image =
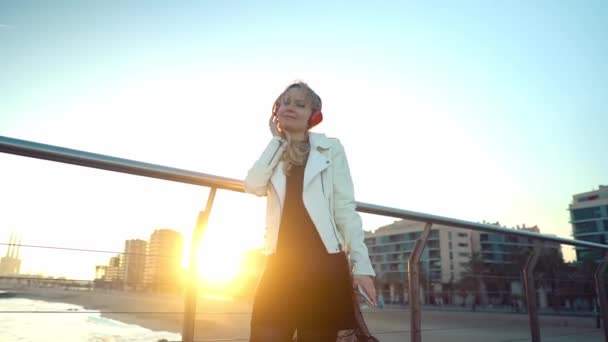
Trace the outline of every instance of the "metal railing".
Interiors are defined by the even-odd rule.
[[[192,247],[196,244],[196,239],[200,239],[204,230],[212,207],[216,189],[244,192],[243,181],[198,172],[164,166],[45,144],[18,139],[0,136],[0,152],[28,157],[124,173],[202,186],[211,188],[205,211],[201,212],[193,237]],[[529,238],[537,242],[550,242],[573,246],[600,250],[608,255],[608,245],[579,240],[568,239],[520,230],[505,228],[494,225],[467,221],[362,202],[357,202],[357,208],[359,212],[427,223],[408,260],[409,297],[415,300],[410,301],[411,323],[410,337],[412,342],[421,342],[421,316],[419,296],[419,282],[411,280],[419,277],[420,258],[433,225],[441,225],[489,233],[506,234]],[[541,244],[537,243],[530,255],[522,272],[527,301],[530,331],[533,342],[540,342],[540,334],[536,304],[536,292],[533,272],[542,248]],[[608,264],[608,256],[597,268],[594,275],[595,286],[602,318],[605,341],[608,342],[608,305],[606,298],[604,272]],[[189,286],[186,297],[182,339],[186,342],[193,341],[194,319],[196,312],[196,286]],[[196,257],[190,260],[191,277],[196,277]]]

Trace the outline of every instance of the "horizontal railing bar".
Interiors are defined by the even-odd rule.
[[[0,152],[76,165],[172,181],[239,192],[244,192],[244,186],[243,181],[192,171],[99,154],[2,136],[0,136]],[[585,241],[569,239],[502,227],[494,225],[473,222],[372,204],[357,201],[357,210],[365,213],[436,224],[491,233],[514,235],[545,241],[574,246],[600,249],[608,251],[608,245]]]
[[[67,148],[0,136],[0,152],[76,165],[154,178],[208,187],[213,187],[240,192],[244,192],[243,181],[222,177],[155,164],[148,163]]]
[[[359,202],[356,209],[361,212],[404,219],[416,221],[427,222],[452,227],[467,229],[489,233],[503,234],[520,236],[548,242],[554,242],[568,245],[608,250],[608,245],[579,240],[575,240],[569,239],[526,231],[500,227],[496,225],[478,223],[429,214],[388,207],[372,204]]]

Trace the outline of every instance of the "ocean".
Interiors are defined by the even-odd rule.
[[[0,298],[0,342],[46,342],[50,341],[73,342],[154,342],[164,339],[171,341],[181,341],[181,335],[169,332],[153,331],[136,325],[128,324],[101,316],[100,312],[90,312],[82,307],[72,304],[47,302],[22,298]],[[60,313],[6,313],[11,311],[54,311]],[[79,311],[87,311],[86,313],[79,313]]]

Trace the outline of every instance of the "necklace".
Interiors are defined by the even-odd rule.
[[[294,146],[298,151],[300,153],[304,154],[308,154],[310,150],[310,144],[308,140],[304,140],[306,141],[300,141],[295,143]]]
[[[286,162],[285,165],[285,173],[289,175],[289,171],[293,165],[301,166],[305,164],[310,150],[310,144],[308,140],[302,141],[295,141],[289,142],[287,148],[284,153],[283,157]]]

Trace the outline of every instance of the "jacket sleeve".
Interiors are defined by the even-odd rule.
[[[270,141],[259,158],[249,170],[244,183],[245,191],[259,196],[265,196],[267,193],[267,186],[274,169],[277,165],[286,146],[286,141],[280,137],[274,136]]]
[[[334,173],[333,178],[334,216],[337,228],[341,231],[347,245],[351,262],[353,266],[353,274],[358,275],[365,275],[376,276],[370,260],[367,247],[364,242],[364,235],[361,218],[359,214],[356,210],[356,203],[354,197],[354,188],[344,148],[340,142],[336,140],[334,145],[333,164]]]

